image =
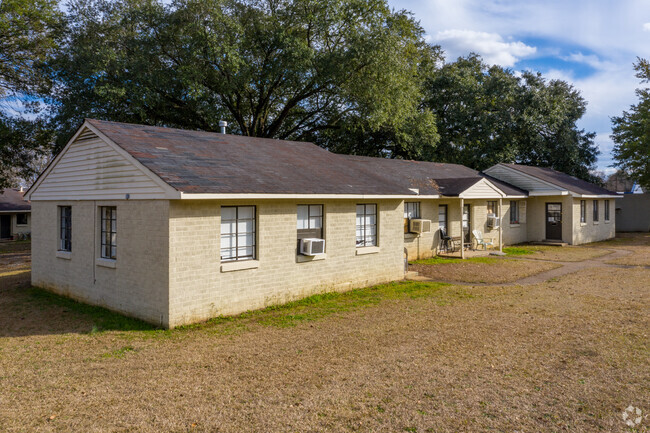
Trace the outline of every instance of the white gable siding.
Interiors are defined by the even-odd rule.
[[[486,170],[484,172],[495,178],[515,186],[533,193],[539,193],[553,195],[559,194],[564,190],[560,188],[538,180],[512,169],[500,165],[496,165]]]
[[[148,199],[165,198],[165,192],[162,187],[124,156],[87,128],[67,148],[59,159],[32,193],[31,200],[66,200],[89,199],[95,200],[110,199],[124,199],[128,193],[131,199]]]
[[[478,182],[467,189],[460,194],[460,197],[469,199],[476,198],[499,198],[504,196],[488,182],[484,178]]]

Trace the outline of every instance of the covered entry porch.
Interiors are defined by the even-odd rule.
[[[517,191],[504,191],[497,183],[484,178],[478,178],[449,180],[455,183],[451,185],[441,185],[441,190],[446,190],[446,195],[451,193],[452,187],[456,186],[458,193],[456,197],[445,197],[444,204],[441,200],[439,215],[439,244],[437,248],[437,255],[461,258],[472,257],[487,255],[492,251],[501,252],[506,241],[506,233],[504,229],[504,222],[508,221],[520,225],[519,216],[521,207],[525,210],[525,193]],[[450,219],[450,215],[456,217]]]

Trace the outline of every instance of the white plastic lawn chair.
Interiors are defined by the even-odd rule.
[[[494,243],[492,239],[487,240],[483,237],[483,233],[479,230],[473,230],[472,232],[475,239],[476,239],[477,245],[477,249],[482,246],[484,250],[487,250],[488,245],[489,246],[494,247]]]

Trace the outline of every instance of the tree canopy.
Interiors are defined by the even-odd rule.
[[[621,116],[612,118],[612,138],[615,144],[613,154],[616,166],[623,170],[630,177],[638,181],[646,191],[650,190],[650,88],[637,88],[636,93],[639,99],[638,103],[630,107],[629,111],[624,111]],[[642,84],[650,82],[650,63],[645,59],[638,58],[634,66],[636,71],[636,77],[640,79]]]
[[[15,56],[14,64],[26,68],[18,77],[8,73],[0,77],[35,106],[47,105],[48,111],[34,120],[0,117],[0,136],[7,143],[23,143],[23,147],[0,143],[0,167],[23,167],[26,175],[33,168],[26,162],[48,144],[59,151],[85,117],[218,132],[220,120],[228,120],[230,133],[283,139],[310,140],[334,152],[465,164],[479,170],[501,161],[548,166],[589,180],[597,153],[592,134],[576,127],[587,106],[580,93],[564,81],[544,79],[539,73],[513,71],[486,64],[475,54],[444,64],[442,49],[427,42],[422,28],[409,12],[391,9],[385,0],[172,0],[72,0],[68,5],[63,28],[53,0],[37,0],[39,15],[28,7],[29,0],[9,0],[17,12],[4,18],[7,23],[21,14],[31,18],[14,27],[20,31],[30,22],[34,30],[23,41],[25,57]],[[0,22],[0,45],[3,29],[15,29]]]
[[[292,0],[177,0],[168,6],[149,0],[77,0],[71,7],[69,40],[55,63],[60,85],[56,98],[61,104],[56,119],[58,128],[69,130],[87,116],[134,122],[216,131],[220,120],[231,120],[231,132],[263,137],[303,139],[307,136],[326,139],[325,130],[349,129],[353,120],[369,132],[392,131],[394,140],[401,141],[401,127],[420,115],[421,70],[436,62],[438,52],[423,41],[423,29],[407,12],[391,10],[383,0]]]
[[[500,162],[508,162],[550,167],[585,179],[592,180],[589,170],[593,168],[598,152],[593,141],[595,134],[578,129],[576,123],[585,113],[586,103],[578,91],[564,81],[556,80],[546,81],[540,73],[526,72],[516,75],[513,71],[497,66],[487,66],[478,55],[473,54],[445,65],[431,77],[426,89],[427,93],[425,104],[435,113],[440,140],[432,156],[434,160],[451,162],[465,165],[481,170]]]
[[[52,76],[44,69],[57,48],[57,37],[62,28],[62,18],[55,0],[2,0],[0,4],[0,93],[2,113],[0,113],[0,190],[12,184],[17,177],[28,177],[34,171],[31,162],[41,154],[49,150],[48,145],[51,134],[44,129],[43,120],[33,120],[13,115],[14,111],[21,111],[33,118],[40,107],[38,97],[48,95]]]

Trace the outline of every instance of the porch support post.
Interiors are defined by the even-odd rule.
[[[460,200],[460,216],[461,214],[460,223],[460,228],[461,248],[461,259],[465,259],[464,246],[464,237],[463,228],[462,223],[463,225],[464,209],[464,200],[462,197]]]
[[[500,198],[499,201],[499,211],[498,209],[499,215],[499,251],[502,252],[503,250],[503,241],[502,243],[503,238],[502,234],[503,228],[502,230],[503,223],[504,217],[503,219],[502,204],[502,198]]]

